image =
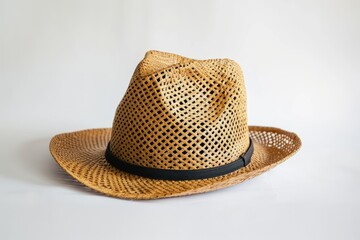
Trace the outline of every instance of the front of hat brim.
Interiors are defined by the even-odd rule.
[[[206,192],[231,186],[237,184],[254,177],[272,168],[292,156],[301,147],[301,139],[294,133],[288,132],[277,128],[265,127],[249,127],[250,136],[254,144],[254,152],[250,164],[245,167],[231,173],[217,177],[199,180],[191,180],[181,181],[152,179],[130,174],[115,168],[108,163],[105,158],[105,151],[111,135],[111,128],[99,129],[93,129],[61,134],[54,136],[50,143],[50,152],[58,164],[75,179],[92,189],[109,196],[127,199],[153,199],[180,196]]]

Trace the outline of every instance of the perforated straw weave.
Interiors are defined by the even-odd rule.
[[[58,135],[53,138],[50,144],[50,150],[56,161],[72,176],[91,188],[111,196],[134,199],[149,199],[185,195],[213,190],[236,184],[261,173],[267,170],[288,158],[300,148],[301,143],[296,134],[275,128],[257,127],[247,127],[246,95],[242,72],[238,63],[228,59],[195,60],[168,53],[149,51],[136,69],[127,90],[116,111],[112,129],[96,129]],[[132,164],[149,168],[175,170],[195,170],[212,168],[222,166],[237,160],[245,152],[249,145],[249,137],[251,137],[255,149],[249,165],[231,173],[217,177],[198,180],[175,181],[151,179],[127,173],[109,165],[104,156],[106,147],[109,142],[112,153],[119,159]]]
[[[241,70],[238,64],[227,59],[196,61],[172,54],[155,52],[149,52],[135,71],[129,87],[117,110],[112,128],[111,149],[114,155],[130,163],[153,168],[185,170],[210,168],[227,164],[238,159],[249,145],[249,137],[246,114],[246,99],[245,88]]]

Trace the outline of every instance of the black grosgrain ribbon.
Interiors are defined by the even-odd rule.
[[[245,153],[242,154],[239,159],[228,164],[216,167],[203,169],[191,170],[177,170],[167,169],[151,168],[132,164],[124,161],[120,159],[113,155],[110,149],[110,143],[108,144],[105,155],[106,160],[114,167],[122,171],[148,178],[164,180],[193,180],[209,178],[217,177],[223,175],[230,173],[244,167],[249,164],[254,150],[253,144],[251,138],[250,141],[249,146]]]

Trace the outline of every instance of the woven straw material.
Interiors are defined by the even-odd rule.
[[[128,89],[115,114],[110,145],[113,153],[118,158],[133,164],[154,168],[182,170],[204,169],[224,165],[237,160],[242,153],[246,151],[249,144],[249,138],[246,114],[246,98],[244,82],[240,66],[234,61],[227,59],[219,59],[198,61],[172,54],[150,51],[140,63],[134,73]]]
[[[295,153],[301,145],[300,140],[295,134],[274,128],[253,127],[249,128],[247,124],[246,103],[246,94],[241,67],[235,62],[228,59],[196,60],[173,54],[150,50],[136,68],[127,90],[116,111],[112,129],[95,129],[57,135],[50,142],[50,151],[55,159],[70,175],[91,188],[111,196],[135,199],[149,199],[184,195],[214,190],[235,184],[257,175],[269,169]],[[150,179],[126,173],[109,165],[104,156],[108,142],[113,155],[125,162],[143,167],[170,170],[192,170],[207,169],[226,165],[235,161],[245,152],[249,145],[249,136],[254,141],[254,153],[248,166],[223,176],[199,180],[174,181]]]
[[[179,196],[211,191],[234,185],[256,176],[272,168],[285,160],[294,154],[299,148],[301,144],[300,140],[297,135],[277,128],[261,127],[250,127],[250,135],[254,144],[254,153],[251,159],[251,163],[245,167],[229,174],[218,177],[201,180],[172,181],[151,179],[129,174],[121,171],[113,167],[106,161],[104,156],[106,147],[111,137],[111,129],[94,129],[62,134],[56,136],[51,140],[50,147],[53,156],[60,166],[68,172],[73,177],[85,185],[99,192],[110,196],[129,199],[152,199]]]

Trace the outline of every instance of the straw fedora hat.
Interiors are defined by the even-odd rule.
[[[92,129],[56,135],[50,142],[50,152],[58,164],[69,174],[83,184],[97,191],[110,196],[129,199],[152,199],[187,195],[215,190],[234,185],[256,176],[274,167],[294,154],[302,146],[299,137],[294,133],[271,127],[247,126],[246,95],[242,72],[237,62],[227,59],[196,60],[173,54],[149,50],[136,68],[127,90],[116,111],[112,128]]]

